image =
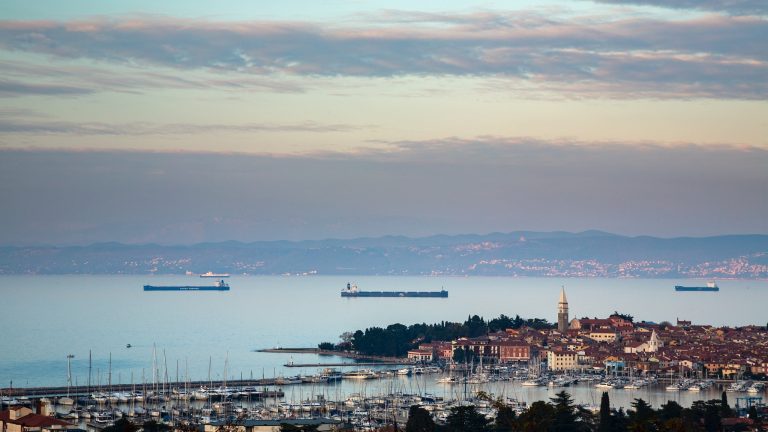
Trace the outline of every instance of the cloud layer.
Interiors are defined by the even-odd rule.
[[[301,91],[287,83],[285,89],[271,80],[277,77],[335,77],[460,76],[501,78],[510,89],[522,84],[568,96],[647,97],[699,97],[763,99],[768,95],[768,21],[760,17],[716,15],[672,20],[629,15],[549,16],[537,12],[525,11],[504,13],[432,14],[390,12],[364,24],[331,25],[303,22],[230,22],[198,21],[166,17],[84,20],[75,22],[29,21],[0,22],[0,48],[12,52],[43,54],[63,59],[88,59],[126,67],[141,65],[222,74],[220,82],[187,80],[168,75],[129,77],[96,76],[96,87],[119,88],[123,79],[126,89],[143,85],[135,80],[177,86],[203,85],[269,89],[277,91]],[[30,86],[28,93],[45,91]],[[52,76],[57,72],[40,72]]]
[[[736,15],[768,15],[768,3],[762,0],[593,0],[601,3],[605,3],[625,5],[642,5],[685,10],[699,10],[724,12]]]
[[[234,124],[178,123],[170,124],[159,124],[142,122],[130,123],[72,122],[49,120],[32,121],[13,119],[3,119],[0,113],[0,134],[68,135],[85,136],[108,136],[112,135],[129,136],[162,135],[191,135],[203,133],[210,134],[226,132],[311,132],[315,133],[349,131],[363,128],[358,126],[341,124],[319,124],[312,122],[289,124],[248,123]]]

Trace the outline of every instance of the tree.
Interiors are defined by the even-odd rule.
[[[513,320],[509,317],[503,314],[501,314],[498,318],[494,318],[488,322],[488,327],[489,331],[493,332],[495,331],[504,330],[508,328],[513,328]]]
[[[452,408],[446,420],[446,431],[453,432],[483,432],[488,431],[488,421],[482,414],[478,413],[474,406],[457,406],[459,407]]]
[[[105,428],[102,432],[135,432],[139,430],[139,427],[124,417],[116,421],[115,421],[114,425]]]
[[[734,414],[730,407],[728,403],[727,394],[724,390],[721,395],[720,410],[720,416],[723,418],[732,417],[735,415]]]
[[[554,416],[550,431],[557,432],[572,432],[585,430],[587,427],[584,423],[580,421],[577,415],[576,408],[570,395],[564,391],[555,394],[555,398],[549,398],[554,406]]]
[[[474,357],[474,351],[470,350],[468,346],[464,345],[455,350],[453,354],[453,360],[457,363],[469,363],[473,361]]]
[[[756,406],[753,405],[749,408],[748,413],[748,418],[752,421],[755,426],[755,430],[762,432],[764,429],[762,426],[757,410]]]
[[[509,405],[498,406],[494,427],[495,430],[501,432],[511,432],[517,430],[516,413]]]
[[[341,343],[347,344],[351,344],[354,336],[353,332],[346,331],[348,332],[344,332],[338,337],[341,341]]]
[[[695,401],[691,406],[690,411],[691,413],[699,423],[703,422],[704,428],[707,432],[713,432],[721,429],[721,422],[722,400],[714,399],[707,401]]]
[[[406,432],[435,432],[436,426],[429,412],[417,405],[414,405],[409,408],[408,420],[405,427]]]
[[[169,432],[171,428],[167,424],[159,423],[154,420],[150,420],[143,423],[142,428],[144,432]]]
[[[617,311],[616,311],[611,315],[614,316],[619,317],[627,321],[632,322],[633,322],[634,317],[632,315],[620,313]]]
[[[611,412],[611,432],[624,432],[628,430],[629,425],[627,416],[622,407],[618,410],[614,409]]]
[[[320,350],[328,351],[332,351],[335,349],[335,345],[333,343],[329,342],[323,342],[317,345]]]
[[[495,399],[483,390],[477,392],[476,396],[479,400],[483,400],[491,403],[491,404],[497,411],[493,429],[496,431],[510,431],[517,430],[516,413],[501,397]]]
[[[472,315],[474,316],[469,317],[464,324],[467,329],[469,337],[476,337],[486,335],[488,332],[488,327],[483,318],[476,315]]]
[[[629,411],[629,429],[636,432],[640,432],[651,431],[655,429],[654,425],[655,413],[651,406],[641,398],[639,399],[635,399],[631,404],[634,409]]]
[[[285,423],[280,423],[280,432],[313,432],[318,430],[319,425],[296,425]]]
[[[661,420],[664,421],[680,418],[682,415],[683,407],[675,401],[670,400],[665,404],[662,405],[659,414]]]
[[[721,430],[722,426],[721,417],[720,413],[721,411],[719,406],[715,403],[713,404],[707,404],[705,412],[704,421],[704,425],[707,432],[716,432]]]
[[[528,409],[519,416],[518,420],[519,430],[526,432],[547,432],[554,419],[555,411],[553,406],[543,401],[537,401],[532,403]]]
[[[182,421],[175,426],[174,429],[175,432],[198,432],[201,430],[200,425],[187,421]]]
[[[609,397],[607,392],[603,392],[601,397],[601,401],[599,415],[599,425],[598,432],[611,432],[611,414]]]

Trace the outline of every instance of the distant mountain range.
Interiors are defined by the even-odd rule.
[[[51,247],[0,247],[0,274],[179,274],[211,271],[240,274],[461,275],[547,276],[572,277],[768,278],[768,235],[731,235],[696,238],[629,237],[597,231],[574,232],[517,232],[480,235],[441,235],[419,238],[392,236],[344,240],[336,239],[297,242],[279,241],[244,243],[232,241],[181,246],[171,246],[151,244],[134,245],[103,243],[86,246]]]

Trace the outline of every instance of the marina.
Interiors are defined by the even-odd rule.
[[[268,379],[221,381],[176,381],[94,387],[68,387],[28,389],[0,389],[2,405],[45,407],[56,417],[78,424],[87,430],[98,430],[125,416],[135,422],[155,420],[170,424],[183,422],[210,424],[238,419],[242,421],[287,421],[309,419],[324,422],[348,422],[358,427],[377,427],[394,422],[404,426],[409,406],[416,404],[426,409],[437,419],[444,421],[453,407],[471,405],[491,419],[498,410],[492,401],[501,401],[520,414],[535,400],[545,400],[564,388],[571,395],[593,394],[590,401],[580,403],[581,408],[595,412],[601,392],[609,392],[616,406],[627,408],[632,398],[642,398],[656,406],[671,399],[687,406],[694,400],[718,399],[725,390],[736,409],[747,403],[762,407],[766,383],[747,380],[729,381],[689,378],[682,379],[671,389],[673,380],[649,375],[634,379],[598,371],[582,374],[531,374],[532,369],[516,365],[469,368],[441,368],[417,364],[393,369],[357,369],[344,373],[330,368],[313,375]],[[664,398],[654,398],[653,394],[662,394]]]

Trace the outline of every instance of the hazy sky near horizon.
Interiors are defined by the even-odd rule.
[[[442,1],[165,1],[106,2],[93,0],[23,2],[0,2],[0,244],[82,244],[101,241],[182,243],[229,240],[260,240],[532,230],[603,230],[632,235],[693,236],[733,233],[768,233],[768,3],[754,0]]]

